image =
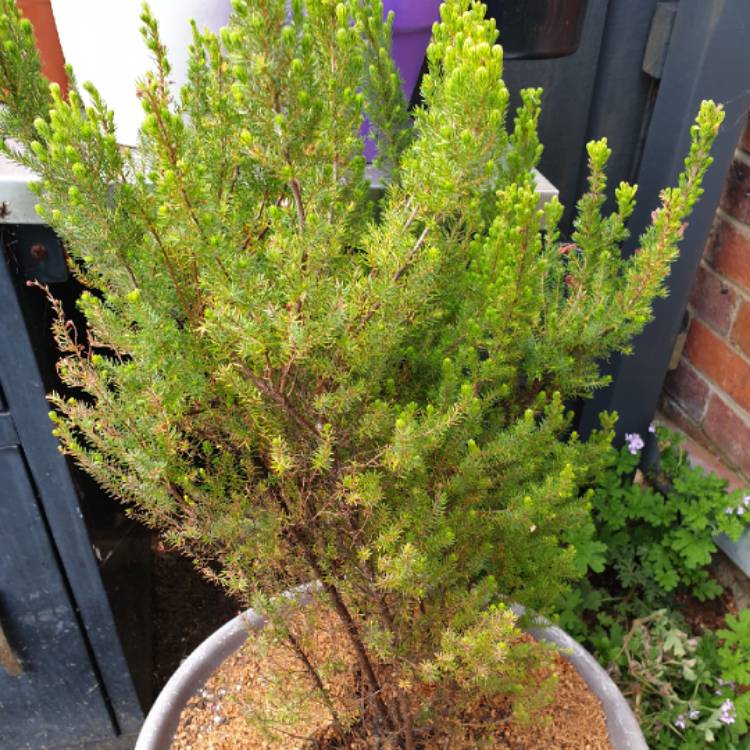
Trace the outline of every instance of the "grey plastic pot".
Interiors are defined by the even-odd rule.
[[[182,710],[192,696],[196,694],[225,660],[242,646],[249,633],[263,627],[265,621],[251,609],[231,620],[204,641],[181,665],[167,683],[149,712],[143,725],[134,750],[168,750],[174,737]],[[571,663],[601,702],[606,718],[610,741],[615,750],[648,750],[643,734],[626,700],[608,674],[585,649],[561,629],[553,626],[542,626],[527,629],[535,639],[554,643],[562,649],[564,657]]]

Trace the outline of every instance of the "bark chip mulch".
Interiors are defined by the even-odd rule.
[[[303,694],[309,696],[312,689],[311,680],[292,651],[276,643],[261,643],[262,639],[251,636],[243,648],[227,660],[190,702],[183,712],[172,750],[370,750],[377,746],[359,734],[342,742],[331,740],[330,713],[322,702],[305,701],[305,707],[286,715],[284,706],[294,703]],[[553,750],[612,750],[601,705],[572,666],[561,655],[555,655],[553,666],[559,678],[554,699],[532,724],[521,724],[511,719],[507,701],[500,700],[480,710],[481,715],[461,718],[467,720],[486,721],[490,716],[496,730],[489,744],[459,744],[445,738],[421,741],[419,750]],[[325,677],[334,702],[342,713],[357,711],[352,665],[347,663],[342,646],[343,634],[331,615],[317,626],[310,653],[318,664],[339,658],[338,667]]]

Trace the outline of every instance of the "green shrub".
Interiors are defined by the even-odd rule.
[[[657,428],[660,451],[659,466],[647,472],[646,482],[636,483],[631,480],[640,460],[640,452],[623,446],[612,470],[604,474],[592,498],[598,540],[607,547],[607,562],[623,591],[638,591],[637,599],[648,608],[663,605],[661,598],[681,587],[700,600],[716,597],[722,590],[709,575],[708,568],[717,549],[714,538],[723,533],[736,542],[750,521],[750,496],[740,490],[728,493],[726,481],[691,464],[678,436],[662,428]]]
[[[700,188],[723,112],[705,102],[692,129],[693,142],[677,186],[666,189],[635,254],[624,260],[619,253],[637,190],[624,182],[615,189],[616,210],[604,216],[606,141],[589,143],[589,191],[580,199],[572,244],[560,244],[557,226],[563,207],[555,200],[540,210],[532,172],[541,152],[537,131],[541,92],[527,89],[510,128],[497,32],[480,4],[448,0],[429,48],[423,100],[410,131],[379,0],[328,0],[247,2],[235,0],[235,14],[220,38],[195,30],[189,82],[176,100],[169,92],[169,64],[151,13],[143,13],[144,37],[156,61],[139,86],[145,117],[137,151],[117,147],[112,114],[89,84],[88,101],[74,84],[67,99],[41,79],[30,27],[10,0],[1,0],[0,127],[6,154],[38,172],[39,210],[67,243],[72,270],[89,289],[79,301],[89,329],[79,335],[60,317],[55,326],[63,382],[83,395],[68,401],[53,395],[56,429],[65,451],[116,497],[233,593],[273,615],[279,590],[314,577],[342,623],[364,680],[363,689],[375,730],[397,746],[415,747],[415,735],[437,731],[441,716],[427,707],[415,729],[408,691],[419,681],[433,684],[434,705],[461,705],[456,696],[513,692],[523,683],[529,648],[515,643],[516,623],[503,603],[510,599],[544,611],[577,573],[575,543],[585,544],[591,509],[579,489],[592,483],[606,461],[614,417],[605,415],[601,432],[582,444],[563,405],[607,382],[597,364],[614,350],[625,351],[648,320]],[[359,130],[365,113],[373,124],[389,187],[378,207],[370,202]]]
[[[600,475],[592,494],[594,532],[587,544],[578,546],[578,564],[590,573],[559,599],[560,623],[589,646],[603,665],[607,666],[635,709],[650,747],[661,750],[713,747],[736,750],[747,747],[750,695],[744,689],[750,682],[750,610],[727,618],[727,628],[695,635],[681,613],[681,603],[690,597],[702,601],[716,597],[723,590],[709,572],[717,547],[714,538],[723,532],[736,542],[750,521],[750,496],[741,490],[728,493],[726,481],[691,464],[677,434],[657,426],[659,461],[643,475],[637,472],[644,440],[639,435],[629,435],[622,449],[612,452],[611,466]]]
[[[587,576],[559,598],[557,606],[561,624],[573,634],[595,645],[605,663],[610,653],[609,638],[596,628],[595,622],[608,628],[616,624],[615,649],[624,629],[633,618],[645,617],[660,609],[674,609],[676,594],[690,595],[701,601],[714,598],[723,591],[709,571],[717,547],[715,539],[723,533],[736,542],[750,523],[750,495],[744,490],[727,491],[727,481],[691,464],[677,434],[661,427],[653,428],[657,436],[660,456],[658,464],[647,469],[645,477],[636,470],[641,460],[642,438],[635,436],[617,451],[611,450],[609,467],[601,473],[591,491],[592,526],[575,531],[584,538],[576,544],[578,569]]]
[[[709,631],[700,637],[691,637],[667,610],[659,610],[648,616],[634,620],[628,632],[621,635],[620,646],[613,652],[612,671],[635,709],[649,746],[655,750],[699,750],[708,746],[723,750],[740,750],[747,747],[750,712],[750,693],[746,691],[750,681],[750,610],[744,610],[737,616],[728,615],[726,627],[716,632]]]

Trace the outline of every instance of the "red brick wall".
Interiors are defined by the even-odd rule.
[[[689,310],[690,319],[686,342],[678,366],[667,376],[661,408],[663,412],[693,437],[703,443],[745,475],[750,477],[750,124],[739,145],[727,178],[725,189],[690,297]]]

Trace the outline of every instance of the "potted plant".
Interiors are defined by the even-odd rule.
[[[55,302],[61,378],[77,397],[50,396],[62,449],[141,519],[264,619],[263,632],[291,647],[310,679],[310,699],[328,707],[339,748],[372,739],[374,746],[415,750],[459,727],[474,748],[493,732],[494,720],[473,721],[466,707],[510,694],[518,711],[536,702],[534,676],[547,651],[521,638],[513,602],[544,614],[579,571],[576,562],[594,533],[586,489],[603,466],[613,434],[614,415],[585,443],[573,431],[565,404],[606,382],[597,364],[614,350],[624,350],[649,319],[710,160],[709,150],[722,118],[721,108],[707,101],[698,113],[689,154],[677,187],[666,189],[635,254],[623,259],[619,251],[634,204],[635,186],[618,185],[615,211],[603,214],[609,149],[603,140],[589,144],[590,177],[570,242],[561,242],[557,226],[563,207],[555,200],[539,210],[532,172],[542,150],[536,133],[541,91],[527,89],[510,128],[497,32],[481,4],[447,0],[428,50],[429,69],[412,129],[390,52],[381,0],[234,1],[234,15],[220,36],[197,32],[188,65],[189,82],[176,101],[169,85],[170,68],[153,14],[143,10],[144,37],[156,63],[138,90],[146,115],[137,152],[117,147],[112,114],[91,85],[92,106],[84,107],[75,85],[66,98],[42,79],[30,29],[10,0],[2,0],[0,131],[5,153],[38,173],[39,210],[68,244],[72,269],[89,289],[78,302],[89,330],[76,331]],[[389,187],[378,206],[368,198],[359,128],[365,114],[372,122]],[[306,651],[304,633],[323,611],[329,612],[345,643],[343,668]],[[338,668],[357,700],[358,715],[337,716],[326,682]],[[312,581],[303,597],[282,593]]]

